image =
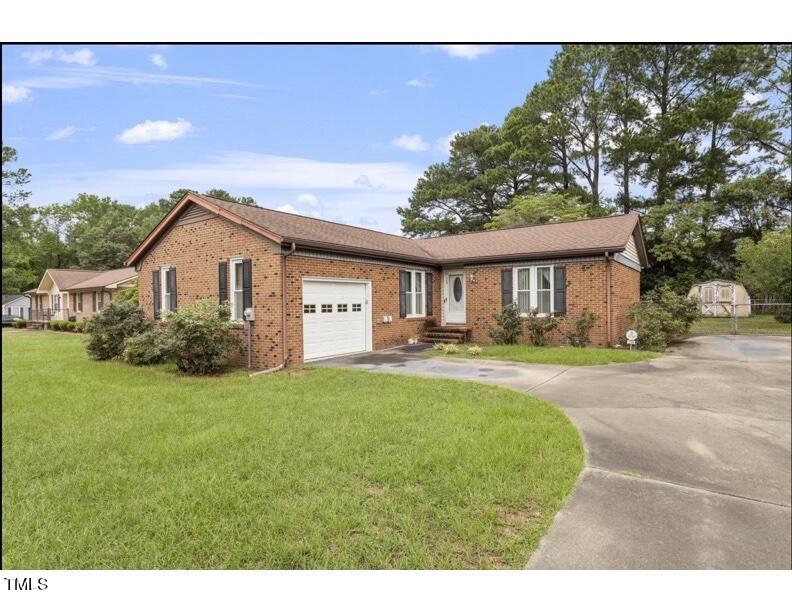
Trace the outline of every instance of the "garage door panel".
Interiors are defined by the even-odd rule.
[[[303,305],[311,305],[303,315],[303,332],[304,358],[308,360],[350,353],[367,351],[369,345],[369,321],[368,310],[369,306],[366,302],[367,287],[364,283],[344,281],[303,281]]]

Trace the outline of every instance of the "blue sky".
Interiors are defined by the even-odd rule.
[[[165,196],[178,187],[223,188],[236,195],[252,195],[261,205],[395,233],[400,227],[396,206],[405,205],[415,181],[429,164],[446,159],[448,136],[484,123],[500,123],[509,109],[521,103],[533,84],[543,79],[556,46],[436,46],[28,46],[3,46],[3,143],[17,148],[21,163],[31,170],[34,203],[66,202],[83,190],[137,205]]]

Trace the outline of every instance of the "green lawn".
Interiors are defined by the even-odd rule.
[[[564,415],[548,403],[508,390],[480,384],[321,368],[249,378],[243,371],[220,377],[188,378],[163,367],[143,368],[87,360],[80,335],[5,329],[2,336],[3,428],[3,564],[5,568],[522,568],[559,510],[584,464],[580,435]]]
[[[647,351],[588,347],[584,348],[577,348],[568,346],[538,347],[522,344],[515,345],[480,345],[482,349],[482,354],[477,356],[470,355],[467,351],[468,345],[461,345],[459,353],[452,355],[445,355],[441,352],[431,347],[422,353],[426,356],[440,356],[457,357],[469,359],[483,359],[518,362],[575,366],[599,365],[636,362],[659,357],[662,353]]]
[[[754,316],[737,319],[738,334],[767,335],[778,335],[785,336],[792,335],[792,324],[777,323],[772,315],[754,315]],[[733,334],[731,318],[721,317],[700,318],[691,328],[690,334]]]

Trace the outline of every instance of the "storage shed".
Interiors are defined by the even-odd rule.
[[[735,312],[737,317],[746,317],[751,315],[751,299],[744,286],[734,281],[717,279],[693,285],[687,296],[697,300],[702,316],[719,317],[732,317]]]

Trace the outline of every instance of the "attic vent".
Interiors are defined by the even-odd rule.
[[[215,214],[200,206],[192,204],[185,209],[174,224],[175,225],[183,225],[199,221],[210,219],[215,217]]]

